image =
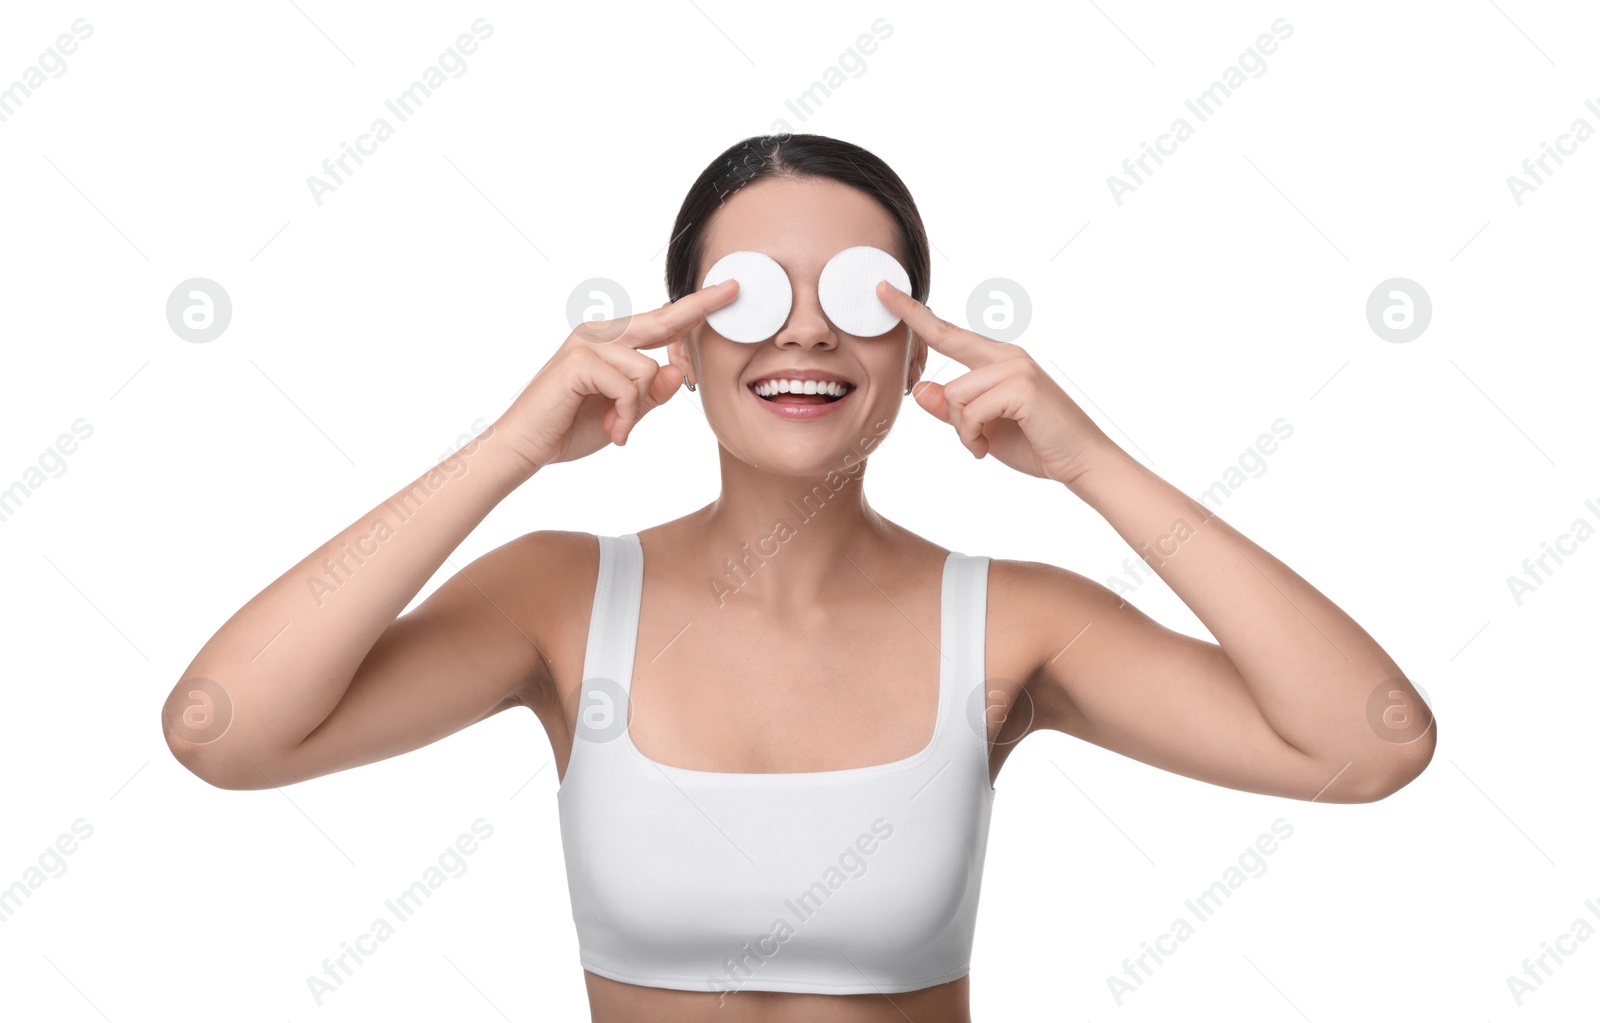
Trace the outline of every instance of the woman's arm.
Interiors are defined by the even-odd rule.
[[[1057,729],[1169,770],[1236,788],[1322,802],[1369,802],[1393,793],[1421,773],[1433,754],[1437,730],[1429,712],[1396,663],[1360,625],[1294,571],[1108,441],[1083,463],[1067,488],[1100,513],[1189,607],[1218,641],[1205,642],[1160,626],[1105,587],[1072,573],[1041,566],[1017,575],[1018,585],[1043,604],[1035,625],[1042,635],[1043,662],[1026,686],[1037,708],[1035,726]]]
[[[163,707],[163,729],[174,756],[200,778],[225,789],[271,788],[415,749],[524,699],[540,683],[544,663],[527,627],[538,581],[516,577],[513,550],[541,542],[537,533],[487,554],[450,579],[412,613],[395,618],[488,511],[532,474],[533,467],[498,440],[494,427],[350,525],[274,581],[235,613],[197,654]]]
[[[1020,472],[1057,482],[1098,511],[1192,610],[1218,641],[1211,644],[1162,627],[1098,584],[1053,566],[1011,562],[1001,564],[993,597],[1012,613],[1000,631],[1018,635],[1035,651],[1034,670],[1011,700],[1032,698],[1031,721],[1001,731],[1011,741],[1035,727],[1053,727],[1167,769],[1236,788],[1300,798],[1348,802],[1381,799],[1416,777],[1431,759],[1437,734],[1430,712],[1388,654],[1350,617],[1285,565],[1122,451],[1022,348],[955,326],[885,281],[877,296],[932,348],[972,368],[947,384],[923,383],[913,387],[918,406],[949,424],[974,457],[992,457]]]
[[[545,465],[576,459],[626,439],[644,415],[671,398],[683,380],[681,368],[661,366],[640,350],[667,345],[737,296],[732,280],[693,293],[656,310],[609,321],[580,323],[491,428],[303,559],[234,614],[201,650],[163,705],[163,727],[172,753],[197,775],[220,788],[269,788],[410,751],[514,704],[549,697],[550,675],[536,632],[567,594],[574,556],[573,534],[535,533],[491,552],[451,578],[411,614],[395,619],[447,557],[498,502]]]

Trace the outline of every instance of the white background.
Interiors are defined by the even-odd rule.
[[[1582,918],[1600,928],[1600,854],[1593,819],[1597,541],[1588,541],[1518,606],[1505,581],[1581,518],[1600,526],[1593,403],[1597,138],[1586,142],[1518,205],[1505,181],[1600,99],[1596,11],[1578,3],[1178,5],[986,3],[951,16],[925,5],[670,3],[604,5],[117,4],[8,4],[0,28],[0,88],[84,17],[94,34],[0,125],[0,332],[4,346],[0,487],[11,486],[80,417],[94,432],[0,528],[6,635],[0,886],[12,884],[80,816],[94,832],[0,929],[0,1014],[64,1019],[587,1019],[557,828],[551,748],[533,715],[513,711],[401,758],[272,792],[210,789],[170,757],[157,718],[168,691],[216,627],[278,574],[494,419],[566,334],[566,296],[589,276],[622,282],[638,309],[660,305],[665,241],[687,185],[728,144],[778,127],[842,137],[886,158],[915,192],[935,247],[931,308],[958,320],[977,281],[1006,276],[1030,294],[1035,318],[1019,342],[1127,449],[1191,496],[1208,488],[1280,416],[1295,432],[1219,510],[1360,621],[1433,700],[1441,739],[1431,768],[1396,796],[1372,805],[1322,805],[1211,787],[1052,733],[1027,740],[1001,773],[971,976],[974,1019],[1414,1019],[1567,1020],[1600,997],[1600,937],[1588,939],[1518,1008],[1505,981]],[[1054,563],[1106,581],[1132,551],[1067,490],[970,455],[910,400],[866,478],[878,510],[950,550]],[[715,441],[694,403],[675,399],[645,420],[628,445],[540,474],[490,513],[422,593],[483,552],[535,528],[625,533],[684,514],[716,496]],[[305,984],[480,816],[495,830],[455,877],[318,1008]],[[305,182],[481,16],[495,31],[444,86],[320,206]],[[1294,835],[1119,1008],[1106,984],[1280,816]],[[1418,340],[1390,344],[1367,325],[1367,294],[1391,276],[1416,280],[1432,298],[1433,321]],[[208,345],[178,338],[163,313],[175,284],[201,275],[231,294],[233,322]],[[1184,108],[1281,17],[1294,32],[1204,124]],[[1181,115],[1195,134],[1119,206],[1105,180]],[[787,107],[883,17],[893,34],[803,122]],[[1170,627],[1206,633],[1158,579],[1129,598]],[[963,370],[933,354],[929,375],[946,382]]]

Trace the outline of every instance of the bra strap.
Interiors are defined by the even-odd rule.
[[[584,668],[572,756],[567,775],[588,758],[619,747],[615,741],[626,727],[630,684],[636,638],[642,576],[642,553],[631,536],[603,536],[599,536],[599,557],[596,586],[585,651]]]
[[[942,670],[948,672],[947,713],[951,733],[974,750],[987,771],[988,754],[987,735],[984,727],[987,711],[985,656],[988,569],[990,560],[988,556],[959,554],[948,565],[950,576],[942,594],[941,634],[948,637],[947,647],[942,652]]]
[[[625,693],[630,686],[641,592],[642,558],[631,538],[624,536],[599,536],[599,564],[595,595],[585,655],[585,683],[594,678],[602,678],[616,684]]]

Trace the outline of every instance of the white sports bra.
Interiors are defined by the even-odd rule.
[[[634,746],[626,728],[643,580],[643,548],[635,534],[599,537],[599,571],[588,636],[576,738],[557,797],[569,892],[583,968],[604,977],[642,986],[720,992],[751,990],[846,994],[903,992],[947,982],[968,974],[994,791],[989,779],[984,666],[988,557],[949,553],[942,569],[939,704],[932,741],[920,752],[891,763],[828,771],[789,773],[709,772],[656,763]]]

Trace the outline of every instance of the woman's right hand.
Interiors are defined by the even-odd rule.
[[[668,400],[683,383],[683,372],[674,365],[661,365],[640,350],[663,346],[677,339],[736,296],[739,284],[731,280],[699,290],[656,310],[614,320],[580,323],[491,428],[496,437],[501,438],[535,470],[548,464],[579,459],[611,443],[624,444],[632,429],[646,413]]]

